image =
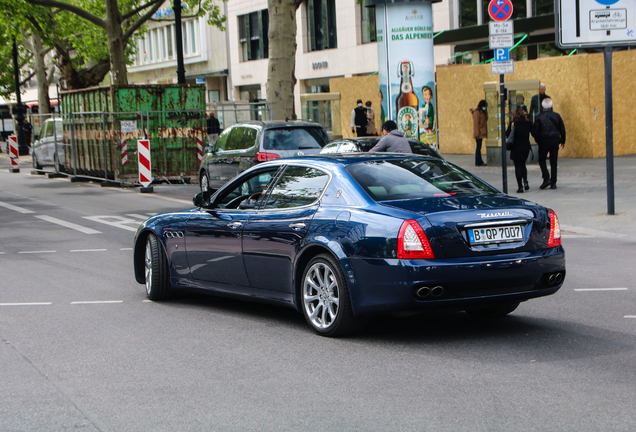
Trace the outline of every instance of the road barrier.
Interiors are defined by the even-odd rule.
[[[17,136],[11,135],[9,138],[9,152],[11,164],[9,172],[16,173],[20,172],[19,165],[18,156],[19,158],[18,147]]]

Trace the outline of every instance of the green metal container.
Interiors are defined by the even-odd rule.
[[[152,172],[154,177],[174,180],[197,175],[199,164],[197,156],[197,138],[207,142],[205,110],[205,86],[201,85],[148,85],[96,87],[87,89],[60,92],[64,122],[65,138],[70,145],[66,146],[65,168],[71,173],[120,181],[136,181],[138,176],[137,139],[150,139]],[[126,139],[127,153],[127,165],[122,162],[122,141]]]

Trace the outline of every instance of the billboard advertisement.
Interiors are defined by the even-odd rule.
[[[409,2],[376,5],[376,24],[378,40],[379,79],[382,102],[381,111],[382,122],[390,119],[395,121],[406,138],[415,139],[432,144],[437,142],[437,121],[435,101],[435,75],[432,20],[432,4],[428,2]]]

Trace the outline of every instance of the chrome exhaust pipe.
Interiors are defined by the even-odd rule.
[[[552,285],[555,283],[556,276],[555,274],[551,274],[548,279],[549,284]]]
[[[429,287],[420,287],[416,292],[416,297],[420,298],[421,299],[428,297],[431,293],[431,291]]]
[[[560,283],[563,279],[563,274],[561,273],[557,273],[555,276],[555,282],[556,284]]]
[[[431,291],[431,295],[434,297],[440,297],[444,292],[444,288],[440,286],[435,286]]]

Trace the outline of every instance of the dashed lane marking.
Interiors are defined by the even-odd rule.
[[[123,300],[115,300],[111,301],[79,301],[71,302],[71,305],[93,304],[112,304],[123,303]]]
[[[3,202],[0,202],[0,207],[2,207],[24,214],[28,214],[35,213],[34,211],[30,210],[17,206]]]
[[[131,251],[134,249],[132,248],[122,248],[119,250],[124,251]]]
[[[50,305],[53,303],[51,302],[28,302],[24,303],[0,303],[0,306],[33,306],[46,305]]]
[[[87,234],[100,234],[101,232],[93,229],[76,224],[59,219],[50,216],[42,215],[37,215],[35,217],[43,220],[81,232]]]
[[[574,291],[584,292],[601,291],[628,291],[628,288],[622,287],[618,288],[588,288],[578,289],[574,289]]]
[[[628,315],[624,316],[624,318],[632,319],[636,319],[636,315]]]
[[[55,253],[58,251],[54,250],[43,250],[41,251],[21,251],[17,253],[22,254],[42,254],[51,253]]]
[[[84,252],[100,252],[107,251],[107,249],[82,249],[80,250],[70,250],[71,253]]]

